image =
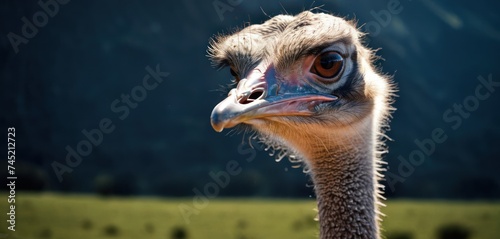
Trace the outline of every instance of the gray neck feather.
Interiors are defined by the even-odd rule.
[[[308,162],[315,162],[310,164],[311,170],[311,175],[314,182],[318,205],[320,229],[320,239],[345,239],[349,238],[354,239],[374,239],[378,238],[379,231],[378,227],[376,178],[375,175],[376,165],[373,150],[373,142],[365,138],[371,139],[370,135],[364,134],[365,140],[357,140],[355,139],[347,144],[335,145],[328,148],[321,147],[317,147],[318,151],[312,154],[313,159]],[[358,133],[358,137],[362,137]]]

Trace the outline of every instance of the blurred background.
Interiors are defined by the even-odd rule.
[[[222,1],[218,12],[210,1],[183,0],[174,4],[166,1],[130,1],[124,4],[113,1],[72,1],[60,7],[58,12],[26,43],[18,43],[17,55],[7,35],[11,32],[22,37],[23,17],[29,18],[42,9],[36,1],[7,1],[2,3],[1,74],[2,103],[1,112],[1,127],[16,127],[18,159],[19,188],[36,191],[42,190],[130,195],[143,194],[171,196],[190,196],[193,188],[202,186],[210,179],[208,172],[224,169],[227,161],[247,157],[238,153],[238,147],[245,139],[240,135],[227,136],[213,131],[209,121],[211,110],[224,96],[218,89],[232,78],[227,70],[215,71],[206,58],[207,41],[216,34],[230,33],[251,23],[260,23],[274,15],[288,12],[294,15],[304,9],[320,6],[327,12],[357,20],[363,31],[370,33],[366,42],[384,58],[377,64],[388,74],[393,75],[399,91],[389,135],[394,141],[389,142],[390,153],[386,156],[390,172],[397,173],[398,155],[408,159],[411,152],[419,148],[413,141],[429,138],[434,128],[442,128],[448,137],[401,183],[395,183],[393,192],[388,192],[389,197],[474,198],[500,198],[500,138],[499,89],[484,100],[479,100],[472,113],[455,129],[456,120],[445,122],[443,114],[475,93],[479,76],[499,81],[498,55],[500,51],[500,17],[491,2],[454,1],[435,3],[428,1],[400,1],[397,14],[390,14],[389,20],[381,11],[388,11],[388,1],[358,3],[343,1],[292,1],[285,3],[262,1],[244,1],[234,6]],[[231,196],[307,197],[313,192],[305,186],[309,179],[298,169],[293,169],[285,162],[277,163],[263,151],[257,149],[258,156],[252,163],[242,164],[243,172],[220,194]],[[71,173],[61,173],[61,183],[52,165],[54,161],[66,165],[67,145],[76,151],[79,142],[88,138],[81,132],[99,128],[100,120],[109,118],[115,127],[114,131],[103,135],[102,144],[92,146],[91,151]],[[130,94],[148,73],[146,66],[170,73],[159,86],[143,96],[134,91],[142,101],[130,99],[136,108],[129,107],[120,97]],[[127,112],[110,108],[115,99],[119,101],[115,106],[130,108]],[[448,117],[457,117],[461,114],[453,112]]]
[[[491,1],[412,0],[367,1],[208,1],[184,0],[173,2],[153,0],[145,1],[42,1],[1,1],[0,6],[0,87],[1,91],[0,124],[5,134],[8,127],[16,127],[16,158],[17,190],[30,192],[82,193],[109,196],[130,196],[193,197],[195,188],[202,188],[211,180],[209,173],[224,170],[228,161],[239,160],[242,173],[231,178],[230,184],[219,191],[219,196],[309,199],[314,196],[309,177],[285,159],[278,164],[258,144],[251,150],[246,137],[241,134],[215,133],[210,124],[209,117],[212,109],[225,96],[218,90],[232,78],[227,69],[216,71],[205,56],[209,39],[216,34],[231,33],[250,24],[263,22],[271,16],[287,13],[294,14],[313,7],[350,19],[356,19],[361,30],[368,32],[366,43],[384,58],[376,62],[382,71],[393,76],[399,90],[389,136],[394,140],[388,142],[390,151],[385,157],[390,175],[385,195],[390,198],[462,199],[500,200],[500,86],[499,56],[500,50],[500,25],[499,4]],[[431,138],[436,127],[445,132],[446,140],[426,152],[417,144]],[[153,90],[141,89],[143,78],[153,71],[160,71],[162,81]],[[401,172],[402,163],[423,154],[416,151],[426,154],[417,164]],[[114,129],[98,138],[95,133],[103,120],[109,124],[103,128]],[[68,166],[67,158],[76,160],[73,150],[82,157]],[[89,134],[100,139],[90,145]],[[486,84],[481,90],[478,97],[477,86]],[[0,175],[7,177],[7,170],[1,170]],[[244,160],[249,157],[256,157],[251,163]],[[126,101],[123,96],[135,95]],[[0,148],[6,156],[6,146]]]

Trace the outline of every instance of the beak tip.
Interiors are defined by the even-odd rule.
[[[219,133],[223,131],[224,127],[223,126],[219,124],[220,125],[214,124],[212,121],[212,127],[215,131]]]
[[[210,118],[212,128],[217,132],[222,132],[225,127],[226,124],[224,120],[221,119],[220,114],[217,113],[214,108],[214,112],[212,112],[212,114]]]
[[[212,111],[210,118],[212,127],[216,132],[222,132],[224,128],[228,127],[229,129],[231,126],[231,122],[237,113],[236,113],[239,109],[238,105],[234,105],[234,99],[228,97],[217,105],[216,105]]]

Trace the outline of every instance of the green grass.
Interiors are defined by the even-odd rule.
[[[192,199],[128,198],[103,198],[95,196],[50,194],[34,194],[18,193],[16,201],[16,232],[9,232],[6,220],[0,220],[0,238],[19,238],[23,239],[44,238],[62,239],[95,238],[154,238],[171,239],[192,238],[255,239],[278,238],[296,239],[318,238],[318,224],[312,219],[316,216],[314,200],[216,199],[210,200],[209,204],[190,217],[190,222],[186,223],[179,209],[179,205],[183,204],[193,207]],[[382,211],[387,215],[383,221],[384,234],[389,236],[389,239],[403,238],[428,239],[436,238],[438,228],[451,223],[460,225],[471,231],[470,239],[492,239],[500,236],[500,203],[428,201],[397,201],[388,201]],[[6,200],[0,200],[0,208],[5,219],[8,207],[6,194],[0,194]]]

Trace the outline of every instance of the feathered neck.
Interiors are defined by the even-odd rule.
[[[320,231],[320,239],[347,238],[379,239],[378,213],[379,199],[378,171],[381,163],[376,150],[378,144],[376,132],[372,129],[379,123],[374,121],[374,115],[367,115],[364,119],[334,130],[328,129],[329,126],[309,127],[305,130],[299,131],[279,131],[290,133],[284,136],[277,143],[275,138],[274,144],[286,146],[291,154],[303,159],[308,169],[313,181],[318,204]],[[267,141],[268,144],[273,141]]]
[[[377,171],[379,164],[375,151],[376,139],[372,129],[373,125],[370,116],[364,120],[348,128],[334,132],[334,135],[320,136],[321,144],[309,146],[309,152],[305,153],[306,162],[310,169],[310,173],[314,183],[318,205],[320,229],[320,239],[354,238],[373,239],[379,238],[378,213],[378,192]]]

